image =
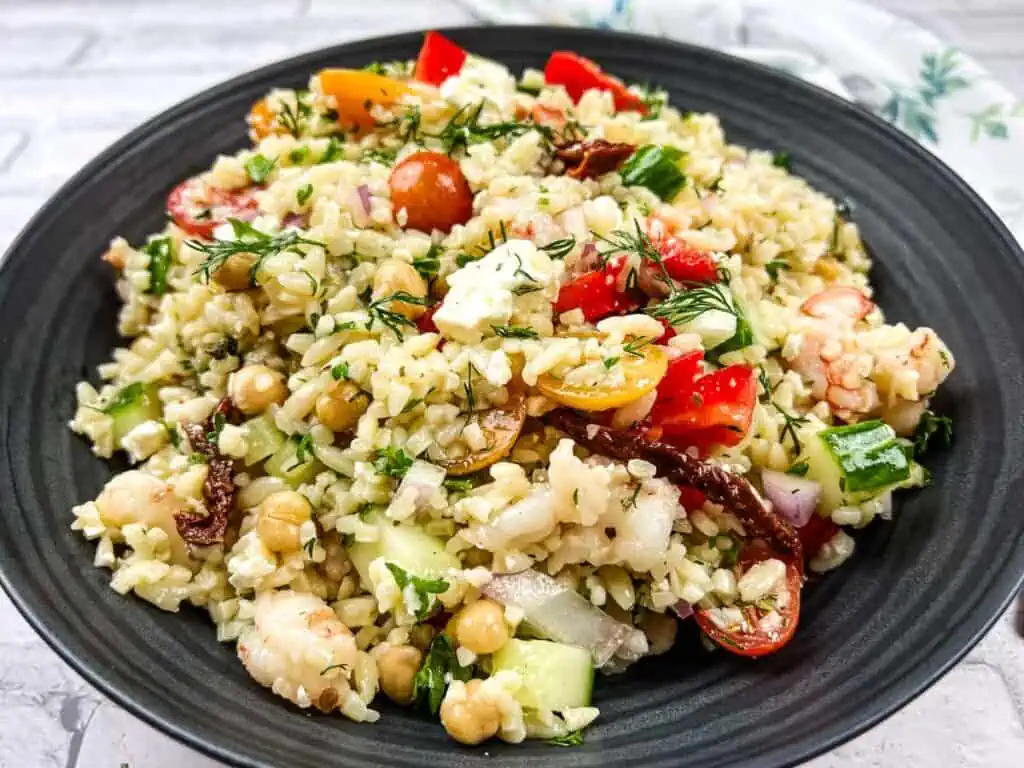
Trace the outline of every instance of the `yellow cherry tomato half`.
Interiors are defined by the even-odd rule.
[[[661,346],[649,346],[634,354],[625,353],[608,370],[608,383],[585,384],[569,383],[548,373],[541,375],[537,382],[537,389],[548,398],[562,405],[586,411],[602,411],[621,407],[638,399],[653,391],[666,373],[669,359]]]
[[[389,106],[396,103],[403,95],[415,91],[412,87],[398,80],[364,70],[338,69],[324,69],[318,75],[320,89],[325,95],[334,96],[339,122],[344,129],[371,130],[376,124],[371,112],[375,105]]]

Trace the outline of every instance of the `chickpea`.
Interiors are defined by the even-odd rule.
[[[257,534],[267,548],[275,552],[291,552],[300,548],[299,526],[311,518],[311,508],[305,497],[293,490],[274,492],[262,502],[257,523]]]
[[[505,622],[503,609],[495,602],[485,599],[480,599],[461,610],[454,622],[454,631],[457,643],[478,655],[490,654],[499,650],[509,640],[509,630]]]
[[[500,714],[494,703],[484,699],[480,693],[481,680],[471,680],[465,687],[465,697],[452,696],[453,689],[457,690],[455,686],[450,687],[440,709],[440,717],[442,724],[450,736],[457,741],[470,745],[476,745],[495,735],[500,727]]]
[[[233,374],[229,384],[229,394],[233,403],[245,414],[253,415],[265,412],[270,405],[283,403],[288,394],[283,375],[264,365],[247,365]]]
[[[418,649],[409,645],[391,646],[378,656],[377,661],[381,690],[394,702],[403,706],[412,704],[414,697],[415,677],[423,661],[423,653]]]
[[[319,422],[333,431],[338,432],[349,430],[354,428],[360,417],[367,409],[369,404],[369,398],[353,382],[336,382],[329,391],[318,398],[315,405],[315,413]]]
[[[212,276],[215,281],[229,291],[244,291],[252,287],[250,271],[255,262],[255,257],[248,254],[233,254],[227,258],[223,265],[214,272]]]
[[[401,292],[420,298],[425,298],[428,293],[428,286],[423,277],[409,264],[398,259],[387,259],[379,264],[373,280],[373,299],[377,300]],[[388,308],[403,315],[412,320],[420,317],[427,311],[425,306],[399,301],[392,301]]]

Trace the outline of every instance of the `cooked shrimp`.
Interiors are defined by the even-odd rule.
[[[106,485],[96,501],[96,507],[104,524],[122,527],[131,523],[140,523],[150,527],[160,528],[168,536],[171,552],[171,559],[174,564],[185,565],[189,563],[188,547],[178,532],[175,517],[176,513],[187,511],[187,504],[161,479],[138,470],[130,470],[114,477]]]
[[[342,709],[351,692],[349,681],[356,664],[357,650],[353,635],[323,600],[312,594],[286,590],[263,592],[256,596],[254,623],[239,639],[238,654],[249,674],[258,682],[302,708],[314,706],[325,712]]]

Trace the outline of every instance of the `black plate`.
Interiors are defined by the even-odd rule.
[[[846,740],[905,704],[952,666],[990,626],[1020,584],[1024,563],[1020,458],[1024,453],[1024,269],[1021,252],[997,218],[960,179],[917,145],[869,114],[795,79],[731,57],[662,40],[576,28],[496,28],[451,30],[459,44],[518,69],[542,65],[553,48],[578,50],[629,81],[651,81],[667,88],[679,108],[720,114],[731,141],[792,153],[794,171],[833,196],[849,199],[877,262],[873,275],[881,304],[892,319],[933,326],[955,352],[959,367],[944,388],[938,406],[957,421],[955,447],[929,461],[936,480],[929,489],[905,496],[893,524],[876,524],[858,536],[857,554],[847,566],[808,588],[800,632],[783,653],[755,662],[702,652],[690,628],[672,655],[643,662],[628,674],[600,682],[595,696],[603,714],[581,748],[492,744],[476,750],[457,748],[434,721],[387,706],[376,727],[300,712],[249,680],[228,646],[216,644],[211,624],[197,610],[171,615],[109,590],[109,572],[91,567],[93,546],[68,530],[71,505],[93,497],[112,471],[64,426],[73,412],[73,387],[118,345],[111,271],[98,257],[114,234],[136,242],[162,225],[166,192],[180,179],[208,167],[214,155],[242,147],[247,107],[274,85],[301,86],[317,68],[415,56],[421,36],[413,34],[343,45],[273,65],[208,91],[142,126],[91,163],[50,200],[13,246],[0,273],[0,400],[2,415],[0,564],[5,588],[41,635],[87,679],[141,718],[215,757],[243,766],[485,766],[499,757],[505,766],[659,765],[777,765],[795,763]]]

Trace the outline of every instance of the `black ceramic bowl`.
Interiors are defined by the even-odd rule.
[[[163,223],[165,194],[181,179],[206,168],[217,153],[234,151],[245,143],[244,114],[273,85],[302,86],[319,67],[414,57],[422,38],[414,34],[343,45],[276,64],[213,89],[153,119],[101,155],[54,196],[12,247],[0,272],[0,440],[0,567],[5,588],[41,635],[86,678],[138,716],[211,755],[242,766],[485,766],[638,765],[734,766],[794,764],[851,737],[901,707],[951,667],[984,633],[1019,586],[1024,566],[1021,457],[1024,453],[1024,263],[1021,251],[995,216],[961,180],[920,147],[869,114],[792,78],[718,53],[656,39],[577,29],[498,27],[449,31],[461,45],[517,69],[542,65],[551,49],[575,49],[628,81],[650,81],[666,87],[680,109],[717,112],[733,142],[792,153],[794,171],[836,198],[848,198],[877,263],[872,277],[889,318],[935,327],[959,362],[937,405],[956,420],[956,444],[929,462],[936,480],[928,489],[903,496],[893,523],[877,523],[859,535],[857,552],[849,564],[808,587],[800,631],[781,653],[755,662],[702,651],[691,626],[671,655],[642,662],[627,674],[599,682],[595,699],[603,714],[581,748],[563,749],[539,743],[466,749],[450,742],[437,722],[388,706],[376,727],[302,712],[250,681],[228,645],[217,645],[210,622],[196,610],[172,615],[109,590],[109,572],[91,567],[93,546],[68,530],[71,505],[93,497],[115,468],[98,460],[64,426],[72,413],[74,383],[93,372],[117,342],[111,272],[97,257],[117,232],[136,243]]]

